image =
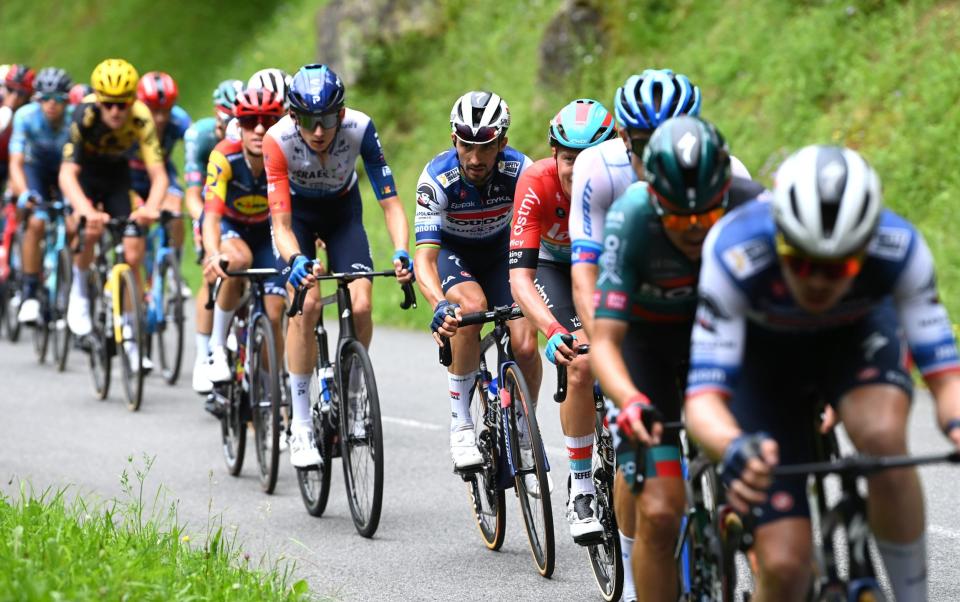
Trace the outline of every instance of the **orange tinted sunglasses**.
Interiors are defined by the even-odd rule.
[[[782,233],[776,233],[776,247],[778,255],[783,258],[784,262],[794,275],[802,279],[808,278],[815,272],[830,280],[836,280],[855,277],[860,271],[865,257],[864,251],[846,258],[830,259],[813,258],[803,253],[788,243]]]
[[[694,214],[680,214],[664,213],[660,216],[662,224],[666,229],[676,231],[686,231],[698,226],[705,230],[709,229],[718,221],[722,218],[725,213],[725,207],[719,206],[706,212]]]

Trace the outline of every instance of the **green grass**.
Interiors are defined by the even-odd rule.
[[[229,538],[217,521],[210,522],[203,542],[193,543],[185,527],[178,522],[176,504],[164,505],[160,489],[151,501],[144,499],[144,482],[152,461],[147,459],[141,469],[129,462],[136,483],[125,470],[121,478],[123,498],[102,503],[89,503],[66,488],[37,493],[21,482],[19,498],[0,498],[0,600],[35,601],[62,600],[227,601],[293,601],[309,599],[306,582],[292,580],[291,566],[253,562],[238,546],[235,537]]]
[[[491,88],[507,99],[512,113],[511,144],[536,159],[547,155],[546,126],[550,117],[570,99],[588,95],[610,105],[615,88],[630,74],[648,67],[669,67],[689,75],[704,91],[703,115],[719,124],[735,152],[761,181],[769,186],[772,172],[786,154],[805,144],[832,142],[859,148],[881,173],[887,204],[915,222],[928,239],[939,266],[942,295],[953,316],[960,314],[960,271],[947,269],[960,254],[960,241],[945,227],[955,221],[953,207],[960,190],[960,158],[952,150],[960,117],[960,6],[950,2],[862,0],[782,2],[778,0],[611,0],[596,3],[603,12],[603,32],[596,46],[576,50],[582,64],[559,89],[537,83],[540,41],[561,0],[522,0],[513,4],[442,1],[425,32],[403,34],[389,43],[367,43],[368,66],[360,82],[348,89],[348,104],[373,116],[412,220],[416,180],[425,163],[449,145],[447,117],[453,100],[469,88]],[[8,0],[0,5],[0,37],[11,50],[1,58],[61,63],[80,73],[107,53],[123,53],[143,68],[165,68],[181,79],[185,104],[195,117],[209,112],[209,87],[226,76],[244,76],[271,64],[291,70],[315,58],[314,17],[323,0],[286,0],[267,7],[213,1],[198,9],[182,0],[152,5],[143,0],[128,0],[120,5],[99,0],[67,5]],[[424,328],[428,308],[403,313],[396,308],[401,295],[392,282],[376,283],[375,320]],[[367,184],[362,182],[366,223],[377,263],[385,266],[392,251],[380,211]],[[43,31],[43,35],[19,35],[24,31]]]

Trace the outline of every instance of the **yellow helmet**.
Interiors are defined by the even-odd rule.
[[[134,99],[139,78],[139,74],[132,64],[122,59],[106,59],[97,65],[91,76],[91,85],[95,92],[98,100],[105,101],[115,100],[120,101],[129,101]]]

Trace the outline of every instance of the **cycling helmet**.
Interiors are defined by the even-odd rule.
[[[247,83],[247,89],[256,89],[267,88],[273,92],[286,107],[287,101],[287,94],[290,82],[290,75],[278,68],[267,68],[256,72],[251,77]]]
[[[508,106],[497,94],[487,91],[471,91],[458,98],[451,111],[450,118],[452,132],[463,142],[470,144],[481,144],[490,142],[505,134],[510,124],[510,118]]]
[[[176,82],[169,74],[158,71],[150,71],[140,78],[137,88],[137,98],[152,109],[170,110],[178,98],[178,88]]]
[[[35,74],[34,70],[23,64],[11,64],[4,78],[4,83],[8,88],[24,92],[29,95],[33,93],[34,87]]]
[[[619,126],[633,129],[653,130],[669,118],[685,114],[698,115],[700,110],[701,96],[699,88],[691,84],[687,77],[667,69],[658,70],[648,69],[641,74],[630,76],[622,87],[618,88],[615,95],[615,114]]]
[[[277,95],[267,89],[255,89],[249,88],[237,95],[234,110],[234,116],[238,118],[248,116],[274,116],[279,117],[283,115],[285,110]]]
[[[787,158],[777,171],[773,196],[773,214],[778,229],[790,245],[810,256],[831,259],[842,259],[863,250],[875,232],[882,208],[882,196],[879,178],[867,162],[855,151],[841,147],[813,145],[803,148]]]
[[[616,130],[612,116],[603,105],[593,99],[578,99],[568,104],[551,120],[549,130],[549,141],[552,146],[560,146],[573,149],[584,149],[610,139],[616,135]]]
[[[655,196],[655,206],[659,214],[698,214],[725,204],[727,191],[732,181],[730,154],[724,138],[713,125],[697,117],[683,116],[669,119],[656,129],[643,153],[644,176]]]
[[[215,89],[212,96],[215,108],[219,111],[232,115],[234,110],[235,102],[238,95],[242,90],[242,81],[234,79],[229,79],[221,82]]]
[[[47,67],[39,71],[34,84],[35,92],[42,94],[68,94],[72,85],[72,80],[65,70],[54,67]]]
[[[315,114],[330,112],[343,107],[345,98],[345,89],[341,79],[333,70],[322,64],[310,64],[301,67],[293,77],[287,99],[292,110],[302,113]]]
[[[106,59],[97,65],[91,76],[91,84],[99,101],[131,101],[135,96],[139,76],[137,70],[128,61],[121,59]]]
[[[80,104],[87,95],[91,94],[94,91],[90,85],[82,83],[76,83],[70,88],[69,95],[69,100],[70,104],[75,105]]]

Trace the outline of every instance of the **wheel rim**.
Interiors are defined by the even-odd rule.
[[[181,282],[177,268],[175,263],[169,259],[164,262],[161,281],[162,285],[159,313],[161,317],[156,326],[159,359],[163,377],[168,384],[175,384],[178,378],[182,359],[183,335],[183,302],[180,289]]]
[[[484,460],[483,469],[475,474],[467,484],[475,519],[486,546],[494,550],[502,544],[502,528],[503,496],[497,485],[496,474],[498,459],[495,431],[487,424],[489,407],[488,400],[484,398],[489,392],[477,382],[470,406],[471,417],[474,427],[475,438]]]
[[[376,457],[382,448],[379,418],[374,416],[373,399],[375,383],[368,381],[360,351],[354,351],[343,355],[343,371],[345,387],[341,387],[340,399],[342,450],[348,498],[356,527],[362,535],[370,537],[379,520],[379,510],[382,482],[382,458]]]
[[[279,382],[275,382],[274,376],[280,377],[274,372],[273,364],[277,362],[270,323],[266,316],[261,315],[256,319],[252,341],[252,349],[248,350],[250,361],[250,396],[253,419],[255,428],[256,450],[262,488],[269,494],[273,491],[277,477],[279,458],[279,408],[280,400],[276,398],[279,390]]]
[[[124,325],[121,329],[122,339],[120,346],[121,363],[123,375],[124,390],[128,405],[128,410],[135,411],[139,410],[142,400],[143,371],[142,362],[146,348],[144,341],[142,305],[139,301],[133,281],[133,274],[129,271],[125,271],[120,280],[121,285],[118,293],[119,299],[115,299],[114,303],[120,303],[121,309],[120,313],[121,319],[125,319]],[[131,361],[130,350],[134,345],[137,351],[136,365]]]

